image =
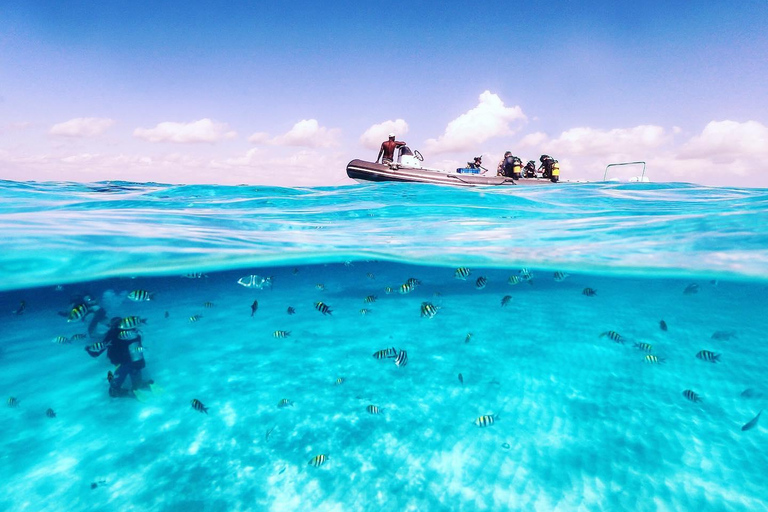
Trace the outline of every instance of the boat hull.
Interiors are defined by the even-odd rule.
[[[535,178],[515,180],[502,176],[484,176],[454,173],[447,173],[407,167],[393,168],[387,165],[355,159],[349,162],[347,166],[347,175],[351,178],[356,180],[380,182],[385,181],[426,183],[459,186],[505,186],[528,185],[553,185],[558,184],[546,179]]]

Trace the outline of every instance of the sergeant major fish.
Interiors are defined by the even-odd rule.
[[[203,315],[196,314],[191,316],[188,319],[189,323],[194,323],[199,321],[203,316]]]
[[[395,359],[395,365],[399,367],[403,367],[407,365],[408,360],[407,353],[405,350],[401,350]]]
[[[281,330],[277,330],[273,332],[273,337],[276,338],[286,338],[290,336],[290,331]]]
[[[512,296],[510,295],[505,295],[501,300],[501,306],[504,307],[508,305],[512,298]]]
[[[644,362],[645,362],[649,364],[659,364],[664,362],[665,360],[664,359],[652,354],[649,354],[644,357]]]
[[[561,282],[565,280],[569,275],[569,274],[560,271],[556,271],[555,273],[554,271],[553,277],[556,282]]]
[[[397,352],[394,346],[389,348],[380,350],[374,353],[373,357],[377,359],[392,358],[397,356]]]
[[[455,270],[454,277],[457,279],[466,280],[467,277],[471,274],[471,270],[469,268],[465,267],[460,267]]]
[[[693,283],[691,284],[690,284],[684,289],[683,294],[688,295],[694,294],[698,293],[699,289],[700,288],[698,284],[694,283]]]
[[[49,418],[55,418],[56,416],[56,414],[52,408],[48,408],[46,411],[46,416]]]
[[[699,395],[693,391],[689,389],[685,389],[682,394],[685,398],[691,401],[696,403],[701,402],[701,399]]]
[[[119,324],[119,329],[131,329],[136,327],[142,324],[146,324],[147,320],[141,318],[137,316],[131,316],[122,318]]]
[[[640,342],[638,343],[634,343],[633,347],[637,348],[642,351],[649,353],[653,351],[653,349],[652,345],[644,342]]]
[[[606,336],[610,339],[618,343],[619,343],[623,344],[625,340],[624,340],[623,336],[616,332],[616,331],[611,330],[601,333],[599,337],[601,338]]]
[[[324,454],[319,454],[311,459],[307,464],[315,467],[319,467],[323,465],[328,459],[328,457]]]
[[[201,402],[197,399],[192,399],[190,403],[191,403],[191,407],[195,410],[202,413],[208,414],[208,408]]]
[[[659,326],[661,330],[666,332],[668,329],[666,322],[663,319],[659,321]]]
[[[582,294],[589,297],[592,297],[597,295],[596,290],[588,287],[583,289]]]
[[[296,313],[295,309],[294,308],[289,306],[287,309],[287,313],[288,315],[292,315]]]
[[[365,298],[363,302],[366,304],[370,304],[376,302],[377,298],[377,296],[375,295],[370,295],[366,297]]]
[[[374,405],[371,404],[366,407],[366,411],[370,414],[373,415],[377,415],[381,412],[378,406]]]
[[[710,362],[715,363],[719,362],[721,355],[708,350],[701,350],[696,354],[696,358],[706,361]]]
[[[438,313],[439,307],[435,306],[429,302],[423,302],[420,309],[421,311],[421,317],[432,318]]]
[[[484,276],[480,276],[476,281],[475,286],[477,290],[484,289],[487,285],[488,279]]]
[[[90,312],[90,308],[85,304],[79,304],[72,309],[69,314],[67,318],[67,322],[71,322],[84,319],[83,318]]]
[[[499,415],[482,415],[475,419],[473,423],[477,426],[481,428],[487,427],[493,425]]]
[[[290,400],[286,398],[282,398],[277,404],[278,408],[292,407],[295,404]]]
[[[317,301],[319,302],[315,302],[314,307],[320,312],[324,315],[328,315],[332,314],[332,311],[327,304],[326,304],[321,301]]]
[[[401,285],[398,291],[399,291],[400,294],[406,294],[410,293],[415,289],[415,285],[407,283]]]
[[[131,291],[126,298],[135,302],[144,302],[153,300],[155,294],[141,289]]]

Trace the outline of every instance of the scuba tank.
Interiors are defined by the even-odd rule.
[[[512,175],[513,179],[520,179],[522,176],[521,169],[522,165],[522,161],[517,157],[511,157],[513,158],[512,165]]]
[[[559,176],[560,172],[559,163],[556,159],[552,166],[551,176],[550,180],[554,183],[559,181]]]
[[[122,338],[132,340],[128,347],[128,351],[131,361],[135,363],[144,360],[143,351],[143,347],[141,343],[141,337],[138,331],[134,330],[127,331],[121,331],[121,334],[126,333],[125,337]]]

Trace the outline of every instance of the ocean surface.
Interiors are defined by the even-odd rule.
[[[565,184],[561,186],[463,189],[413,184],[378,184],[315,189],[111,183],[0,183],[0,511],[281,511],[684,510],[768,510],[768,419],[757,416],[768,402],[768,189],[705,188],[686,184]],[[130,377],[121,386],[123,397],[109,395],[119,371],[99,343],[119,344],[108,332],[110,318],[134,318],[136,326],[110,330],[142,341],[129,346],[143,359],[142,384],[134,393]]]

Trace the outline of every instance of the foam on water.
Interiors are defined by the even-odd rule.
[[[6,232],[0,267],[4,292],[0,293],[0,396],[18,398],[19,406],[0,408],[4,433],[0,440],[0,509],[15,510],[559,510],[758,510],[767,508],[765,426],[740,430],[767,403],[766,262],[764,191],[705,189],[688,186],[583,186],[564,190],[474,191],[393,185],[314,190],[214,187],[29,185],[5,183],[0,223]],[[87,331],[84,322],[67,323],[57,312],[67,309],[71,295],[87,292],[98,298],[110,316],[142,315],[146,371],[165,391],[147,403],[107,396],[107,355],[92,359],[82,349],[96,338],[59,346],[50,340]],[[371,354],[391,346],[408,351],[408,365],[400,368]],[[273,286],[254,290],[236,284],[249,273],[273,277]],[[646,364],[636,342],[650,343],[663,364]],[[423,282],[410,294],[384,293],[412,277]],[[136,288],[156,292],[155,300],[139,304],[125,299]],[[534,279],[512,286],[506,280],[525,264]],[[427,300],[440,308],[434,318],[422,318],[419,306]],[[703,348],[723,355],[713,364],[694,357]],[[481,415],[497,415],[493,425],[480,429],[472,422]],[[473,269],[466,282],[453,277],[458,263]],[[624,345],[599,335],[609,329],[622,333]],[[210,408],[206,416],[189,407],[194,397]],[[703,399],[695,404],[682,395],[684,389],[694,389]],[[318,453],[329,457],[319,469],[307,464]],[[313,306],[320,299],[334,311],[324,317]],[[186,279],[180,274],[208,269],[206,278]],[[571,273],[562,283],[552,279],[553,268]],[[715,331],[733,332],[731,339],[713,339]],[[480,275],[489,278],[484,290],[474,285]],[[275,330],[291,331],[289,338],[274,338]],[[598,291],[594,298],[581,294],[586,286]],[[378,405],[380,415],[366,413],[368,404]],[[11,314],[25,300],[24,314]],[[293,406],[276,406],[285,397]]]

